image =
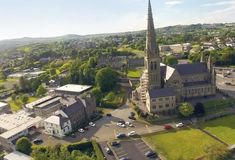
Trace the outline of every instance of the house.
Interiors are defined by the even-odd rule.
[[[32,157],[29,156],[17,151],[13,151],[15,152],[12,152],[4,156],[3,160],[32,160]]]
[[[62,105],[61,109],[57,111],[51,116],[45,120],[44,119],[44,124],[45,132],[48,134],[58,137],[62,137],[71,132],[72,131],[76,130],[83,125],[90,121],[90,120],[95,113],[96,112],[96,108],[95,101],[91,101],[88,97],[84,99],[79,97],[73,98],[75,97],[62,97],[60,101]]]
[[[61,115],[54,115],[44,120],[44,123],[45,133],[51,135],[58,137],[62,137],[66,135],[67,134],[69,134],[72,130],[71,123],[69,119],[65,116]]]

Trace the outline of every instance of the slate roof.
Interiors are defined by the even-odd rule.
[[[158,98],[163,97],[176,96],[176,94],[174,90],[175,89],[169,88],[162,88],[160,89],[153,89],[149,91],[150,98]]]
[[[76,99],[78,100],[72,98],[68,98],[67,100],[67,102],[64,98],[62,103],[66,106],[62,108],[62,112],[63,110],[65,114],[69,117],[75,113],[79,112],[83,109],[84,109],[85,106],[84,105],[80,98]]]
[[[206,85],[211,84],[209,82],[205,81],[200,81],[196,82],[190,82],[184,83],[185,88],[186,87],[195,86]]]
[[[206,73],[207,71],[207,64],[205,63],[194,63],[190,64],[179,64],[174,66],[174,67],[178,72],[180,75],[184,75],[197,74]]]

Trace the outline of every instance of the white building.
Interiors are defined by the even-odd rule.
[[[29,156],[17,151],[13,151],[15,152],[10,153],[6,155],[5,155],[3,160],[32,160],[32,157]]]
[[[0,102],[0,114],[3,114],[9,112],[9,108],[7,103]]]
[[[44,123],[45,133],[50,135],[58,137],[62,137],[71,132],[72,130],[71,123],[67,116],[65,115],[54,115],[44,120]]]
[[[76,96],[80,95],[89,90],[93,87],[92,86],[86,85],[81,85],[71,84],[67,84],[67,85],[60,87],[56,89],[55,88],[55,93],[56,95],[60,95],[61,97],[61,95]]]
[[[13,148],[14,150],[13,142],[14,142],[19,138],[23,136],[27,136],[29,134],[34,134],[36,130],[40,125],[40,123],[42,119],[39,117],[34,118],[32,117],[27,113],[23,111],[18,112],[13,114],[4,114],[0,115],[0,145],[2,145],[5,149],[9,150]]]

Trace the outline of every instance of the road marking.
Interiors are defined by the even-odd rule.
[[[151,133],[151,131],[148,125],[145,125],[145,126],[149,133]]]

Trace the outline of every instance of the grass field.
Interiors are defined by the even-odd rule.
[[[22,109],[23,104],[20,100],[19,98],[15,100],[16,101],[10,100],[9,103],[10,107],[12,111],[16,112],[20,110],[21,109]],[[29,103],[37,100],[39,98],[35,97],[29,97],[29,99],[27,103]]]
[[[221,118],[206,122],[207,123],[203,124],[203,130],[204,128],[207,132],[208,131],[214,135],[215,135],[223,141],[229,144],[230,145],[235,144],[235,115],[231,116],[228,116]]]
[[[221,144],[205,134],[199,130],[195,129],[184,129],[186,130],[182,130],[175,132],[161,133],[146,137],[144,137],[145,140],[156,149],[156,151],[164,156],[168,160],[193,160],[193,159],[201,157],[205,155],[205,148],[210,145],[214,144],[218,145],[222,145]]]
[[[131,69],[133,70],[128,70],[127,77],[132,78],[139,78],[141,75],[143,69]]]
[[[10,78],[5,80],[0,80],[0,87],[2,85],[7,89],[12,89],[14,85],[19,83],[18,79]]]
[[[205,107],[205,109],[207,114],[213,113],[217,113],[225,110],[226,109],[231,108],[235,103],[235,99],[229,98],[225,99],[211,100],[210,100],[203,103]]]
[[[124,47],[118,48],[119,53],[120,52],[126,52],[135,54],[137,57],[144,57],[144,51],[138,50],[133,49],[126,46],[122,46]]]

